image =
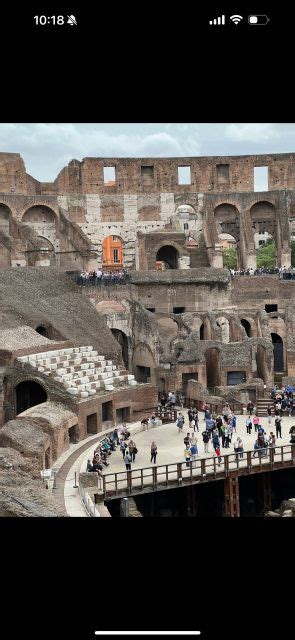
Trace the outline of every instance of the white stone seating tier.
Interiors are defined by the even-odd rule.
[[[77,396],[84,398],[94,395],[99,391],[112,391],[119,387],[132,386],[137,385],[134,375],[130,374],[124,369],[118,369],[114,363],[110,360],[106,360],[104,356],[98,355],[97,351],[93,350],[93,346],[81,346],[83,347],[68,348],[23,356],[17,358],[18,362],[27,364],[36,369],[41,373],[50,377],[55,381],[63,385],[70,395]]]

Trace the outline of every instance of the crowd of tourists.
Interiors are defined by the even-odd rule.
[[[275,415],[279,415],[282,417],[284,413],[289,415],[290,418],[295,411],[294,398],[294,388],[290,386],[286,387],[281,387],[283,388],[279,390],[275,385],[271,391],[271,397],[273,401],[273,405],[269,405],[268,410],[268,415],[270,415],[271,408],[274,414]]]
[[[115,271],[107,270],[102,270],[98,268],[97,270],[89,271],[82,271],[78,279],[78,284],[85,286],[98,286],[100,285],[105,286],[113,284],[126,284],[130,279],[128,271],[124,268]]]
[[[199,452],[198,440],[201,439],[204,454],[210,454],[209,445],[220,466],[222,458],[221,453],[222,449],[229,449],[232,442],[236,458],[242,459],[245,453],[244,449],[243,438],[237,434],[237,417],[229,404],[225,403],[221,412],[217,414],[211,411],[208,405],[204,405],[204,425],[200,426],[200,418],[197,409],[192,406],[187,410],[187,416],[180,410],[177,415],[176,422],[178,433],[182,434],[185,428],[186,435],[183,440],[184,448],[184,458],[187,466],[195,467]],[[248,402],[247,407],[248,412],[245,421],[245,434],[250,435],[255,434],[252,450],[253,458],[267,456],[270,449],[276,447],[277,440],[282,438],[282,421],[283,403],[292,402],[293,409],[293,389],[289,387],[278,390],[275,386],[272,391],[273,404],[269,404],[267,411],[269,428],[271,428],[273,417],[275,434],[271,431],[267,434],[255,409],[253,402]],[[96,472],[101,476],[101,470],[109,465],[108,458],[115,449],[119,448],[127,471],[131,471],[131,464],[135,462],[138,449],[134,440],[130,436],[125,423],[120,427],[116,428],[99,442],[94,452],[92,461],[88,460],[87,471]],[[154,411],[150,417],[141,419],[141,425],[145,431],[159,425],[159,421]],[[150,447],[150,462],[156,464],[158,451],[156,441],[152,440]],[[165,406],[175,406],[175,394],[169,393],[165,399]],[[295,444],[295,426],[292,426],[289,431],[291,444]]]
[[[237,269],[229,268],[229,270],[232,276],[243,275],[251,276],[254,275],[256,276],[268,274],[279,274],[281,277],[286,271],[287,273],[287,269],[284,265],[284,267],[275,267],[271,268],[263,267],[257,268]]]
[[[92,462],[89,458],[87,465],[86,472],[96,472],[100,476],[104,466],[107,467],[109,466],[108,458],[111,454],[119,446],[121,450],[125,450],[127,447],[126,440],[130,439],[130,433],[127,429],[126,424],[123,424],[122,427],[116,428],[112,432],[108,434],[101,440],[99,442],[94,452]]]
[[[227,402],[223,407],[222,412],[218,415],[212,413],[206,404],[204,408],[204,417],[205,427],[201,434],[205,454],[209,453],[209,444],[212,444],[213,451],[218,459],[218,464],[221,464],[221,449],[228,449],[233,441],[233,446],[236,456],[240,458],[244,458],[244,446],[242,438],[237,435],[237,418]],[[260,417],[255,414],[252,417],[252,411],[255,407],[251,401],[247,406],[249,413],[245,421],[246,433],[251,435],[254,427],[255,439],[253,445],[253,458],[259,455],[266,456],[268,447],[275,447],[277,438],[282,438],[282,423],[280,403],[280,393],[273,408],[270,404],[268,408],[268,423],[270,428],[272,423],[272,411],[274,414],[275,435],[272,430],[268,436],[266,431],[261,424]],[[184,455],[185,460],[188,466],[191,461],[195,461],[198,454],[198,439],[195,432],[199,430],[199,421],[198,412],[191,406],[187,413],[188,421],[188,430],[184,439],[185,448]],[[185,425],[185,418],[182,412],[179,412],[176,422],[179,433],[182,433]],[[295,425],[289,431],[291,444],[295,444]]]

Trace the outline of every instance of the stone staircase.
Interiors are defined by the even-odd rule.
[[[51,378],[65,387],[67,392],[71,395],[86,398],[102,391],[112,391],[119,387],[132,386],[137,385],[134,375],[128,373],[127,369],[119,368],[110,360],[106,360],[105,356],[99,355],[97,351],[93,350],[93,346],[82,346],[75,348],[69,348],[28,355],[17,358],[17,362],[27,364],[36,369],[41,373]]]
[[[203,234],[199,238],[198,246],[190,250],[190,268],[206,267],[210,267],[210,264],[206,247],[206,245]]]
[[[267,416],[267,408],[270,403],[272,406],[273,402],[272,400],[269,396],[268,398],[260,398],[256,400],[256,403],[257,415],[261,417],[262,416]],[[272,410],[272,415],[273,413],[273,408]]]

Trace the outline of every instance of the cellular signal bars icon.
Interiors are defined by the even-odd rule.
[[[218,17],[214,19],[209,21],[209,25],[225,25],[225,15],[220,16],[222,17]]]

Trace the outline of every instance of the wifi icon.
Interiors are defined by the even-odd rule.
[[[231,17],[230,15],[230,20],[235,24],[239,24],[243,18],[242,16],[238,15],[232,15]]]

